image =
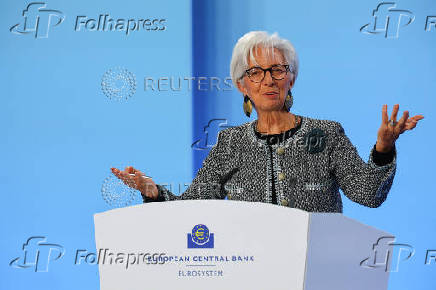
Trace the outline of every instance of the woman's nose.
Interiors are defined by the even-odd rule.
[[[267,84],[273,83],[273,79],[270,71],[266,71],[264,77],[263,81],[266,85]]]

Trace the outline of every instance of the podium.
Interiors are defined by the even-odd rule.
[[[389,273],[382,265],[388,255],[383,251],[375,252],[377,242],[386,237],[394,238],[391,234],[360,223],[337,213],[310,213],[302,210],[265,203],[223,200],[181,200],[175,201],[148,203],[94,214],[95,234],[101,290],[137,290],[141,289],[160,290],[219,290],[245,289],[256,290],[334,290],[381,290],[387,289]]]

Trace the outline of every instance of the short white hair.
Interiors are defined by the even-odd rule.
[[[249,69],[248,64],[248,58],[250,58],[251,62],[257,65],[257,63],[254,58],[255,48],[261,46],[267,48],[267,55],[271,54],[274,55],[274,48],[278,49],[283,55],[286,61],[290,66],[290,70],[292,74],[292,79],[294,83],[298,74],[299,64],[298,57],[294,47],[290,41],[279,37],[277,32],[270,35],[265,31],[251,31],[242,36],[238,41],[234,47],[230,66],[230,75],[235,86],[237,86],[237,82],[242,78],[246,70]]]

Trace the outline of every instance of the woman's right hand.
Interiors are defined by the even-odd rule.
[[[124,171],[122,171],[116,168],[111,168],[112,173],[125,183],[129,187],[139,190],[143,196],[148,196],[146,197],[152,198],[156,200],[158,197],[158,189],[156,185],[152,179],[148,177],[145,177],[145,174],[131,166],[127,166]]]

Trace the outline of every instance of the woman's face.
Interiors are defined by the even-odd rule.
[[[267,71],[263,80],[257,83],[250,80],[250,78],[245,74],[243,78],[244,82],[238,82],[238,88],[244,95],[248,95],[252,102],[254,102],[255,108],[258,114],[267,111],[279,111],[283,109],[284,101],[289,89],[292,88],[293,84],[291,80],[292,74],[291,72],[287,72],[284,78],[280,80],[276,80],[272,78],[271,73]],[[285,58],[279,50],[275,48],[273,57],[270,53],[268,56],[266,50],[262,46],[258,46],[254,55],[254,57],[258,65],[253,64],[250,59],[248,61],[249,69],[256,66],[259,66],[264,69],[270,68],[271,66],[281,64],[287,64]]]

